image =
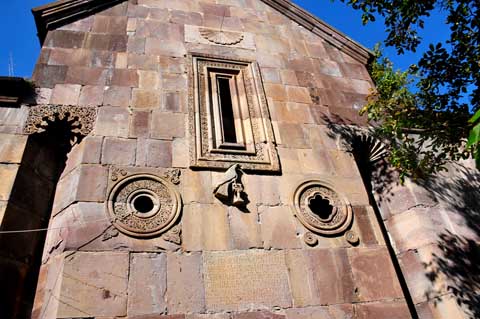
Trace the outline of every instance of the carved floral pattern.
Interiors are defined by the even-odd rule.
[[[75,134],[85,136],[89,134],[93,129],[96,116],[96,109],[92,107],[69,106],[61,105],[37,105],[29,108],[28,116],[24,128],[24,133],[29,134],[44,132],[48,127],[49,122],[53,122],[56,120],[67,120],[70,124],[72,128],[72,133]]]
[[[179,245],[181,244],[181,226],[179,225],[175,225],[177,226],[172,227],[169,231],[165,233],[162,237],[165,241],[168,241],[176,244]]]
[[[169,181],[160,177],[148,174],[135,174],[127,177],[118,182],[110,191],[107,204],[108,208],[108,212],[114,226],[120,231],[126,234],[139,237],[148,237],[163,233],[172,227],[176,222],[179,217],[181,209],[181,198],[179,193]],[[136,202],[140,197],[150,201],[151,206],[145,211],[140,210],[137,206]]]
[[[180,182],[180,177],[181,173],[180,169],[170,169],[165,172],[164,177],[172,182],[173,184],[178,185]]]
[[[335,235],[344,232],[351,224],[353,216],[351,207],[346,199],[342,197],[330,187],[319,181],[308,181],[300,185],[295,192],[294,197],[295,215],[306,228],[315,233],[325,235]],[[321,215],[317,212],[312,210],[310,205],[314,199],[320,199],[328,203],[329,211]],[[306,238],[304,238],[308,245]]]

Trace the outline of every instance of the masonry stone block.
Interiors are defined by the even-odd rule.
[[[136,139],[128,139],[118,138],[106,137],[103,144],[102,153],[102,164],[128,165],[134,165],[135,163]]]
[[[172,141],[152,140],[147,140],[146,153],[146,165],[150,167],[172,167]]]
[[[75,84],[56,84],[53,90],[50,102],[53,104],[73,105],[77,105],[79,98],[81,89],[81,85]]]
[[[56,317],[60,302],[59,300],[62,280],[61,281],[61,276],[65,262],[64,261],[64,255],[60,255],[51,258],[48,262],[40,267],[40,270],[37,287],[37,291],[32,311],[32,319],[54,318]]]
[[[27,141],[27,136],[23,135],[5,134],[0,134],[0,163],[7,163],[18,164],[21,162]]]
[[[202,204],[192,203],[184,206],[182,221],[182,235],[183,237],[182,246],[185,251],[228,250],[232,248],[231,237],[226,207],[219,204]]]
[[[352,269],[348,260],[347,250],[343,249],[316,249],[309,251],[309,259],[313,272],[313,277],[318,291],[319,303],[323,305],[326,304],[350,303],[356,300],[355,289],[357,282],[352,275]]]
[[[139,78],[138,74],[136,70],[128,69],[114,69],[109,84],[114,86],[129,87],[138,87],[139,79]]]
[[[97,67],[80,67],[72,66],[68,68],[65,83],[77,84],[86,85],[95,85],[102,86],[106,84],[109,77],[110,77],[110,73],[108,69]]]
[[[344,304],[340,305],[334,305],[326,307],[319,307],[297,308],[287,309],[286,311],[287,319],[315,319],[319,318],[324,319],[352,319],[356,318],[355,315],[354,310],[352,305]]]
[[[144,54],[128,53],[127,58],[128,69],[146,70],[150,70],[154,71],[158,70],[159,64],[159,56],[157,55],[152,55],[150,54],[146,55]]]
[[[351,264],[354,282],[357,289],[357,296],[360,301],[369,301],[391,299],[402,298],[402,293],[401,288],[395,273],[388,251],[384,246],[379,248],[360,248],[353,250],[349,250],[349,259]]]
[[[189,152],[188,141],[184,138],[175,138],[172,143],[172,167],[176,167],[185,168],[189,166]]]
[[[313,269],[307,253],[303,250],[294,249],[286,251],[286,263],[289,274],[290,285],[293,301],[293,307],[305,307],[319,304],[318,293],[313,275]]]
[[[148,37],[146,38],[145,51],[146,54],[161,55],[165,56],[178,57],[183,57],[187,53],[183,42],[177,41],[162,40],[162,39]]]
[[[202,255],[199,253],[184,254],[170,253],[167,256],[167,308],[169,313],[201,313],[205,311],[204,272],[202,262]]]
[[[79,99],[79,105],[84,106],[100,106],[103,104],[104,86],[86,85],[82,87]]]
[[[160,75],[158,72],[142,70],[138,70],[139,80],[139,88],[145,90],[155,90],[160,88]]]
[[[0,164],[0,200],[4,200],[5,201],[9,200],[13,185],[14,184],[18,169],[18,165],[12,164]]]
[[[421,303],[448,293],[449,279],[438,267],[438,258],[448,258],[436,244],[425,246],[413,250],[409,250],[398,256],[402,271],[405,279],[409,288],[409,291],[415,304]]]
[[[275,248],[276,249],[297,248],[301,247],[299,238],[297,236],[297,232],[296,225],[293,219],[294,218],[288,206],[277,206],[273,207],[267,206],[260,206],[258,209],[260,217],[262,238],[264,246],[267,249]]]
[[[126,107],[133,105],[132,96],[132,90],[130,87],[120,86],[104,86],[104,91],[103,104],[107,106]]]
[[[240,249],[261,248],[263,247],[261,235],[258,215],[256,211],[239,210],[237,207],[229,207],[228,210],[229,224],[232,240],[233,248]]]
[[[148,111],[135,111],[132,115],[130,123],[129,136],[132,137],[148,137],[149,133],[150,125],[151,113]]]
[[[448,229],[442,214],[438,213],[439,209],[431,208],[416,208],[401,214],[396,215],[386,221],[386,226],[391,235],[394,238],[395,248],[398,254],[409,249],[415,249],[419,247],[437,242],[438,238],[438,234],[446,229]]]
[[[161,96],[158,92],[153,90],[133,89],[132,96],[132,106],[136,108],[158,108],[160,105],[161,100]]]
[[[167,285],[167,259],[166,254],[158,254],[136,253],[131,255],[130,260],[130,266],[128,288],[128,317],[133,316],[160,313],[164,313],[166,309],[166,300],[165,300]]]
[[[383,302],[381,303],[375,303],[359,304],[355,305],[356,314],[358,319],[381,319],[385,318],[398,319],[402,319],[411,318],[411,315],[405,302]]]
[[[126,108],[110,107],[103,107],[98,110],[97,119],[95,125],[95,134],[98,135],[120,137],[128,137],[129,112]]]
[[[237,313],[233,313],[232,315],[232,319],[286,319],[285,315],[273,313],[268,311],[262,310],[258,311],[246,312]]]
[[[159,139],[171,139],[177,137],[184,137],[186,128],[186,118],[184,114],[178,113],[163,112],[157,111],[152,112],[152,120],[151,137]]]
[[[182,197],[185,204],[192,203],[203,203],[207,204],[215,202],[214,201],[213,189],[214,185],[212,183],[212,176],[211,172],[207,171],[200,171],[184,170],[184,178],[190,182],[182,185],[183,189]]]
[[[77,252],[65,258],[65,263],[61,277],[61,286],[57,318],[82,318],[86,314],[98,316],[125,316],[127,313],[127,294],[128,272],[129,264],[128,253],[111,252],[101,253]]]
[[[91,33],[86,36],[85,42],[85,48],[97,50],[111,51],[118,52],[126,52],[127,44],[127,35],[103,34],[99,34]]]
[[[123,34],[126,32],[127,22],[127,16],[108,16],[98,15],[95,16],[91,31],[95,33],[116,34]]]
[[[86,36],[85,32],[74,31],[64,30],[53,30],[48,32],[47,36],[45,40],[44,46],[48,47],[67,48],[81,48],[84,42]]]
[[[278,125],[278,129],[280,132],[281,141],[283,146],[291,148],[309,148],[309,137],[303,125],[279,122]]]
[[[57,65],[78,66],[89,66],[92,54],[90,50],[80,49],[68,49],[54,48],[56,49],[51,49],[50,53],[48,57],[48,65]]]

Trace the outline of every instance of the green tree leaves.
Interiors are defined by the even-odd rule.
[[[366,106],[362,110],[376,126],[376,135],[387,141],[390,149],[390,162],[401,171],[401,176],[425,177],[444,169],[447,161],[475,156],[477,167],[480,167],[480,113],[480,9],[480,1],[473,0],[340,0],[363,12],[362,22],[367,23],[375,20],[375,16],[384,18],[387,36],[383,44],[395,47],[399,55],[407,51],[415,51],[422,40],[420,34],[426,20],[434,10],[443,10],[446,14],[446,23],[451,31],[448,40],[443,43],[431,43],[416,65],[412,65],[407,71],[396,71],[388,59],[383,58],[377,46],[375,51],[376,57],[370,66],[370,72],[378,90],[369,96]]]

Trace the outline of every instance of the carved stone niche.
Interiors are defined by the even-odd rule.
[[[75,138],[79,136],[87,136],[93,129],[96,116],[96,108],[90,107],[71,106],[59,105],[37,105],[29,108],[28,116],[23,131],[27,134],[40,133],[46,130],[51,123],[59,120],[68,122],[71,128],[72,136]]]
[[[174,226],[177,222],[181,213],[182,203],[181,197],[168,176],[164,177],[160,177],[152,174],[140,173],[129,175],[126,170],[113,170],[110,179],[116,182],[109,192],[107,204],[107,208],[109,216],[114,226],[120,231],[125,234],[136,237],[151,237],[165,233],[170,230],[179,235],[178,227]]]
[[[268,107],[257,63],[251,61],[200,54],[189,54],[189,119],[190,153],[190,167],[198,168],[227,169],[236,163],[240,164],[245,171],[256,171],[279,172],[280,166]]]
[[[353,218],[352,208],[347,199],[334,190],[332,186],[324,182],[316,180],[311,180],[303,183],[297,188],[294,194],[293,199],[295,210],[295,216],[307,229],[316,234],[328,236],[339,235],[348,229],[352,222]]]

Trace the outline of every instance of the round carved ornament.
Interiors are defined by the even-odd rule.
[[[113,224],[119,231],[132,236],[141,237],[150,237],[163,233],[175,224],[180,214],[182,204],[180,195],[171,183],[163,178],[148,174],[139,174],[127,177],[116,184],[112,189],[109,194],[107,205],[109,214]]]
[[[346,198],[342,197],[331,187],[320,181],[313,180],[302,183],[297,189],[294,194],[294,199],[295,215],[306,228],[315,233],[325,235],[334,235],[342,233],[350,226],[353,217],[351,207]]]

